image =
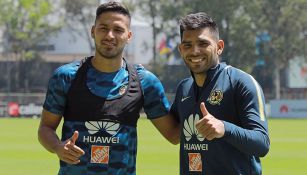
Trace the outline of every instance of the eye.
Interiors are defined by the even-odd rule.
[[[201,42],[200,41],[199,46],[203,47],[207,47],[210,43],[206,42]]]
[[[100,26],[99,28],[98,26],[98,30],[103,31],[108,31],[108,28],[104,26]]]
[[[124,33],[124,29],[120,28],[116,28],[113,30],[117,33]]]
[[[191,47],[191,44],[189,43],[184,43],[183,46],[183,48],[187,49]]]

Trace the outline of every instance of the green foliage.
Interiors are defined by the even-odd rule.
[[[272,36],[272,42],[265,47],[270,47],[271,54],[268,59],[272,60],[267,62],[283,62],[287,65],[287,60],[297,55],[305,54],[306,46],[305,42],[307,27],[307,4],[306,0],[273,0],[269,1],[263,0],[226,0],[177,0],[155,1],[154,6],[154,10],[150,10],[149,5],[152,1],[144,0],[134,1],[136,0],[125,0],[133,5],[136,10],[138,6],[144,15],[158,20],[156,27],[158,32],[163,32],[174,38],[174,33],[179,34],[178,26],[177,22],[180,17],[189,13],[193,13],[203,11],[207,13],[215,19],[219,25],[221,38],[225,41],[225,49],[222,56],[227,58],[232,65],[241,68],[250,72],[259,57],[255,53],[255,38],[257,34],[266,31]]]
[[[289,60],[296,56],[300,56],[305,55],[306,45],[307,17],[307,2],[303,0],[274,0],[270,1],[262,0],[254,0],[255,3],[251,3],[249,10],[256,13],[256,15],[251,15],[255,13],[250,14],[252,21],[256,26],[258,32],[267,31],[272,39],[270,43],[265,46],[270,48],[271,52],[267,57],[267,61],[274,63],[272,67],[282,68],[287,65]]]
[[[22,60],[29,59],[33,59],[33,57],[29,57],[30,54],[26,52],[37,52],[36,47],[39,43],[43,42],[51,34],[59,28],[59,23],[51,23],[48,18],[53,12],[52,6],[49,1],[43,0],[1,0],[0,5],[0,25],[4,30],[4,39],[6,43],[4,48],[6,52],[12,52],[16,54],[18,59]]]
[[[59,22],[55,22],[55,20],[59,15],[54,13],[53,8],[51,1],[45,0],[0,0],[0,27],[3,31],[3,45],[4,53],[9,53],[7,54],[14,55],[13,58],[19,62],[33,60],[37,60],[41,58],[41,51],[38,49],[40,44],[42,44],[52,34],[60,28],[60,23],[61,19],[57,19]],[[7,76],[8,91],[12,90],[11,87],[20,91],[28,92],[28,76],[31,71],[27,71],[23,74],[20,67],[18,62],[17,71],[13,72],[7,72],[13,76]],[[11,80],[9,80],[14,78],[15,84],[10,84]]]
[[[92,52],[95,48],[94,44],[92,43],[92,39],[90,33],[90,29],[94,23],[95,16],[95,12],[98,4],[97,1],[72,0],[63,0],[63,5],[65,12],[65,27],[68,27],[70,30],[78,35],[78,37],[82,37],[86,39],[89,47]],[[82,30],[79,29],[81,28]]]

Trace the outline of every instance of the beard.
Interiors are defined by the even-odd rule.
[[[114,59],[120,57],[122,57],[123,53],[125,47],[117,48],[104,48],[100,46],[99,48],[96,44],[96,51],[100,56],[105,58],[108,59]]]
[[[206,57],[201,63],[197,64],[192,63],[186,59],[184,59],[184,61],[186,65],[190,70],[193,74],[203,74],[205,73],[210,69],[216,66],[219,62],[219,58],[216,56],[209,58],[210,57]]]

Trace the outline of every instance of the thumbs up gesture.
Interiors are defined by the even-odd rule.
[[[220,120],[217,119],[208,112],[205,106],[204,102],[203,101],[200,105],[200,107],[203,117],[197,122],[195,126],[198,131],[205,139],[210,140],[214,139],[215,138],[220,138],[224,136],[225,130],[224,123]]]
[[[84,156],[84,151],[79,147],[75,145],[76,140],[77,140],[79,135],[78,131],[74,131],[74,132],[71,138],[68,139],[57,146],[55,150],[56,153],[60,159],[61,160],[69,164],[76,164],[80,162],[80,159],[79,159],[83,154]]]

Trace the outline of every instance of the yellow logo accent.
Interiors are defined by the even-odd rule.
[[[209,99],[210,100],[208,100],[210,104],[214,105],[218,105],[216,104],[220,105],[221,100],[222,102],[223,96],[223,92],[220,90],[213,90],[210,94]]]

